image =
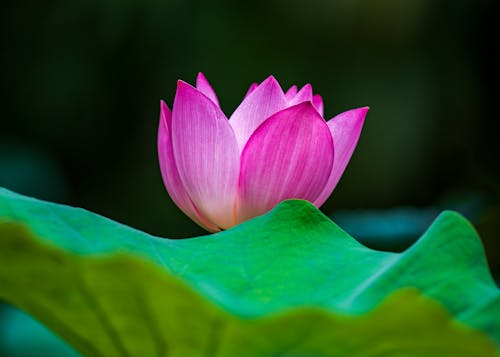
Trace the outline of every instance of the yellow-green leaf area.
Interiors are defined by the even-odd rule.
[[[0,298],[28,312],[65,339],[83,354],[90,356],[321,356],[495,356],[500,339],[500,321],[499,292],[488,271],[480,241],[471,225],[456,213],[444,212],[416,244],[403,253],[390,253],[371,250],[359,244],[309,203],[302,201],[286,201],[269,213],[220,234],[182,240],[173,240],[154,237],[84,210],[45,202],[0,190],[0,216],[3,221],[0,230]]]

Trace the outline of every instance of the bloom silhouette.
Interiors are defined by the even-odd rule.
[[[171,197],[181,210],[199,225],[212,232],[229,228],[252,217],[266,213],[281,201],[292,198],[308,200],[318,207],[326,201],[338,182],[356,146],[368,108],[353,109],[338,115],[327,122],[323,119],[323,102],[321,96],[313,94],[311,85],[307,84],[299,90],[293,85],[285,94],[276,79],[270,76],[260,84],[252,84],[242,102],[228,120],[220,108],[216,94],[203,74],[199,72],[195,88],[183,81],[178,81],[172,112],[162,100],[158,138],[158,149],[161,171],[164,183]]]

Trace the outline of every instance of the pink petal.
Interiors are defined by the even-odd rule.
[[[292,198],[305,199],[313,202],[322,191],[331,172],[334,154],[332,137],[326,123],[309,101],[278,112],[263,123],[250,138],[242,153],[238,205],[238,221],[241,222],[254,216],[263,214],[268,211],[281,201]]]
[[[364,107],[343,112],[327,122],[327,124],[330,129],[333,138],[335,149],[334,164],[328,182],[319,196],[314,202],[317,207],[321,206],[331,194],[341,177],[350,159],[358,141],[366,115],[369,109],[368,107]]]
[[[245,94],[244,98],[248,97],[258,86],[258,83],[252,83],[249,88],[246,94]]]
[[[273,114],[285,108],[287,104],[284,94],[279,84],[273,76],[270,76],[262,83],[247,97],[243,101],[231,116],[230,122],[234,130],[240,153],[249,138],[258,126]]]
[[[295,105],[306,101],[312,101],[313,95],[312,87],[310,84],[306,84],[305,86],[300,89],[300,90],[288,103],[289,106]]]
[[[177,206],[188,216],[199,225],[208,230],[214,232],[221,230],[201,215],[193,204],[181,181],[173,155],[171,135],[171,124],[172,120],[170,110],[164,101],[161,101],[160,112],[160,119],[158,135],[158,154],[163,181],[170,196]]]
[[[239,157],[236,139],[227,119],[218,106],[197,90],[185,82],[179,81],[173,108],[172,129],[173,148],[175,160],[182,181],[194,204],[204,216],[219,227],[228,228],[234,225],[234,208],[239,172]]]
[[[296,85],[292,85],[287,91],[285,95],[287,101],[289,101],[293,99],[297,93],[297,87]]]
[[[322,98],[319,94],[315,94],[314,96],[313,94],[312,102],[314,106],[318,111],[323,118],[324,114],[324,107]]]
[[[196,84],[196,88],[205,95],[213,101],[216,105],[220,107],[218,99],[214,91],[206,78],[203,74],[203,73],[199,72],[197,77]]]

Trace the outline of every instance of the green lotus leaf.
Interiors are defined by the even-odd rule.
[[[367,356],[496,356],[500,342],[500,293],[489,273],[480,241],[472,226],[457,213],[444,212],[414,245],[402,253],[390,253],[371,250],[361,245],[306,201],[286,201],[267,214],[218,234],[183,240],[173,240],[154,237],[84,210],[32,199],[1,189],[0,197],[0,298],[32,315],[85,355],[94,356]]]

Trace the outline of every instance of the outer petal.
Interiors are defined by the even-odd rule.
[[[288,105],[290,106],[301,103],[307,101],[312,101],[313,97],[313,93],[311,84],[306,84],[305,86],[301,88],[299,92],[289,101]]]
[[[206,78],[203,74],[203,73],[199,72],[197,77],[196,84],[196,88],[205,95],[213,101],[216,105],[220,107],[218,99],[214,91]]]
[[[219,227],[228,228],[234,225],[234,209],[239,172],[239,157],[236,139],[227,119],[218,106],[197,90],[185,82],[179,81],[173,108],[172,133],[174,157],[179,171],[179,175],[194,204],[204,216]]]
[[[243,221],[257,215],[263,214],[285,199],[295,198],[308,200],[313,202],[322,191],[331,172],[334,154],[332,137],[326,123],[309,101],[278,112],[263,123],[250,138],[242,153],[238,205],[238,222]]]
[[[164,101],[161,101],[160,110],[160,119],[158,135],[158,154],[163,181],[170,196],[177,206],[188,216],[199,225],[208,230],[214,232],[221,230],[201,215],[193,204],[180,178],[174,158],[172,147],[171,132],[171,124],[172,120],[170,110]]]
[[[317,207],[321,206],[331,194],[341,177],[350,159],[358,141],[366,115],[369,109],[368,107],[364,107],[343,112],[327,122],[327,124],[330,129],[335,145],[335,152],[334,163],[331,174],[323,191],[314,202]]]
[[[285,95],[287,101],[291,101],[295,95],[296,95],[298,90],[296,85],[292,85],[287,91]]]
[[[319,94],[315,94],[314,96],[313,94],[312,102],[314,106],[318,111],[323,118],[324,114],[324,107],[322,98]]]
[[[262,83],[247,97],[243,101],[231,116],[230,121],[235,133],[240,153],[249,138],[258,126],[273,114],[285,108],[287,104],[284,94],[279,84],[273,76],[270,76]]]
[[[248,97],[258,86],[258,83],[252,83],[249,88],[246,94],[245,94],[244,98]]]

